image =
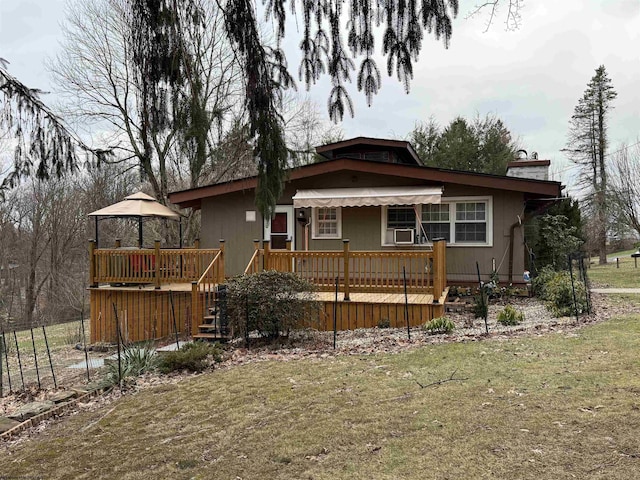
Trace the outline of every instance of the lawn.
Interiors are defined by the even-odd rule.
[[[494,478],[549,479],[576,478],[635,479],[640,468],[640,383],[639,370],[640,316],[629,316],[576,330],[532,337],[434,345],[399,354],[356,355],[285,361],[270,360],[212,372],[173,384],[146,389],[91,412],[83,412],[53,425],[31,440],[1,451],[3,477],[81,478],[322,479],[355,479]]]
[[[618,256],[620,262],[617,264],[614,257],[610,257],[610,262],[605,265],[594,264],[587,270],[587,274],[594,287],[636,288],[640,288],[640,258],[638,262],[638,268],[635,267],[634,259],[628,254]]]

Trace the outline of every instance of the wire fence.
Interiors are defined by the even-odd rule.
[[[89,319],[51,325],[43,325],[26,329],[0,331],[0,397],[12,393],[17,393],[86,383],[93,379],[96,369],[103,365],[106,352],[91,350],[87,344]]]
[[[13,393],[30,392],[63,386],[81,385],[101,379],[102,373],[97,372],[108,362],[118,362],[117,352],[134,343],[155,343],[162,339],[172,342],[180,342],[190,334],[191,303],[169,291],[160,295],[152,292],[153,303],[137,302],[127,296],[114,296],[105,302],[93,324],[89,319],[43,324],[26,328],[13,325],[4,331],[0,326],[0,397]],[[113,330],[112,335],[104,335],[97,341],[91,342],[91,329],[101,332]]]

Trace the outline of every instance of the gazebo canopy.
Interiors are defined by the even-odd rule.
[[[151,217],[172,219],[176,220],[180,218],[180,215],[157,201],[152,197],[142,192],[138,192],[128,196],[122,201],[117,203],[93,212],[88,216],[101,217]]]
[[[152,197],[142,192],[138,192],[128,196],[122,201],[88,214],[95,219],[95,236],[96,244],[98,244],[98,220],[106,218],[136,218],[138,221],[138,244],[141,249],[143,242],[142,233],[142,222],[143,218],[160,218],[176,220],[180,220],[180,248],[182,248],[182,231],[181,216],[177,213],[160,203]]]

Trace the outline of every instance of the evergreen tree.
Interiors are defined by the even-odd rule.
[[[507,164],[515,158],[517,147],[511,136],[510,132],[504,124],[501,119],[491,116],[486,116],[483,120],[479,116],[475,118],[474,128],[480,146],[478,151],[476,171],[501,175],[505,174]]]
[[[254,154],[258,161],[259,185],[256,194],[256,204],[265,216],[270,216],[281,193],[288,163],[288,154],[283,134],[282,119],[279,114],[283,90],[293,86],[293,80],[288,71],[285,54],[279,46],[285,35],[287,8],[301,12],[303,33],[300,45],[303,54],[298,74],[308,87],[316,82],[322,74],[328,74],[332,83],[328,104],[329,114],[334,121],[341,119],[347,110],[353,116],[353,106],[345,86],[356,69],[354,58],[361,57],[357,72],[357,88],[365,94],[369,105],[380,87],[381,75],[374,59],[375,41],[374,28],[383,25],[382,52],[387,60],[387,74],[395,74],[408,91],[413,72],[413,64],[421,50],[425,31],[444,41],[446,47],[452,34],[452,18],[458,13],[458,0],[444,0],[435,2],[428,0],[415,1],[393,0],[385,2],[370,0],[355,0],[349,3],[347,13],[344,2],[331,0],[291,2],[290,7],[285,0],[274,0],[267,2],[266,15],[275,25],[276,44],[272,47],[264,45],[259,34],[255,4],[250,0],[233,0],[225,5],[227,31],[243,63],[246,81],[246,105],[249,117],[250,134],[255,138]],[[348,26],[346,45],[342,35],[344,23]]]
[[[534,255],[535,263],[528,266],[533,273],[548,265],[555,269],[566,269],[568,255],[574,253],[585,244],[584,226],[578,201],[570,198],[566,198],[550,207],[543,215],[535,217],[528,221],[525,227],[525,243]]]
[[[8,133],[15,142],[13,161],[13,167],[0,182],[0,198],[3,198],[5,191],[17,185],[22,178],[32,176],[40,180],[46,180],[52,177],[60,177],[66,172],[77,169],[79,163],[78,150],[86,152],[99,163],[110,155],[110,150],[94,149],[87,145],[66,127],[62,119],[47,106],[39,97],[40,91],[26,86],[10,74],[6,69],[8,62],[0,58],[0,133]]]
[[[299,44],[302,52],[299,76],[309,88],[325,73],[330,77],[332,84],[328,102],[329,116],[335,121],[341,119],[347,110],[353,116],[353,106],[345,86],[355,74],[358,89],[364,93],[369,104],[380,88],[381,76],[374,58],[375,46],[374,28],[382,27],[382,53],[386,59],[388,76],[395,75],[408,92],[413,73],[413,65],[422,49],[425,31],[448,46],[452,33],[452,19],[458,14],[458,0],[392,0],[381,2],[374,0],[354,0],[350,2],[339,0],[298,1],[270,0],[266,2],[265,17],[275,25],[275,45],[266,45],[260,35],[255,1],[249,0],[230,0],[219,4],[225,15],[227,33],[243,66],[245,83],[245,104],[248,114],[248,125],[258,166],[259,184],[256,193],[256,204],[265,216],[270,216],[282,191],[289,159],[289,152],[286,145],[281,111],[283,92],[294,85],[281,44],[284,37],[287,16],[300,12],[302,38]],[[145,6],[134,11],[144,13],[144,8],[153,12],[145,17],[154,22],[166,6],[176,6],[178,0],[125,0],[131,3]],[[476,7],[472,14],[488,8],[490,24],[500,0]],[[521,2],[508,0],[508,16],[515,19]],[[343,38],[343,25],[347,26],[346,44]]]
[[[444,130],[436,142],[434,152],[432,159],[427,161],[427,165],[443,168],[467,171],[476,171],[478,166],[476,162],[480,145],[479,141],[473,128],[463,117],[457,117]]]
[[[608,147],[607,136],[607,127],[608,113],[613,107],[612,102],[617,96],[604,66],[599,66],[588,84],[586,89],[575,108],[570,123],[566,150],[570,159],[581,167],[580,172],[579,183],[588,192],[587,203],[588,211],[595,217],[597,228],[595,233],[599,256],[599,264],[607,263],[606,251],[608,216],[606,152]]]
[[[425,164],[427,160],[431,160],[434,154],[436,146],[436,143],[440,135],[440,127],[434,117],[430,117],[427,122],[416,122],[414,129],[409,135],[409,142],[411,143],[419,157]]]
[[[431,118],[427,124],[418,123],[409,136],[414,147],[425,165],[442,168],[502,175],[506,172],[506,164],[515,157],[516,145],[512,140],[511,134],[502,121],[494,116],[488,115],[483,118],[477,116],[471,123],[462,117],[456,117],[441,133],[435,120]]]

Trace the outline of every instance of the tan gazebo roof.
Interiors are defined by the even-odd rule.
[[[149,217],[178,219],[180,215],[157,201],[152,197],[142,192],[138,192],[128,196],[122,201],[93,212],[88,216],[101,217]]]

